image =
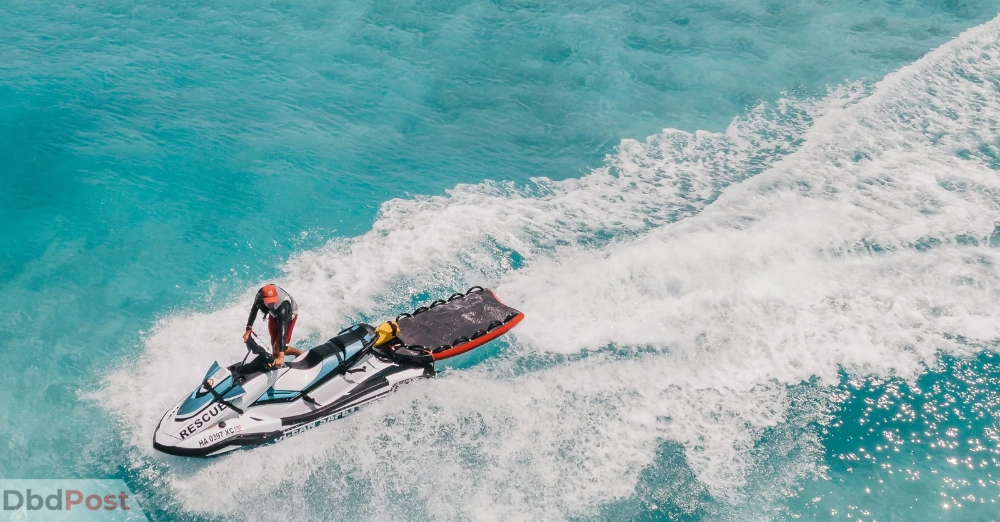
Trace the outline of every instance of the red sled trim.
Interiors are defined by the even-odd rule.
[[[524,313],[518,313],[518,315],[502,326],[478,338],[437,353],[433,353],[432,357],[434,361],[450,358],[461,354],[483,345],[497,338],[510,330],[520,322],[524,317]]]

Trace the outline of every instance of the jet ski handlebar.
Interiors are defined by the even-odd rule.
[[[273,362],[273,356],[266,349],[261,346],[251,337],[246,342],[246,346],[249,351],[254,354],[263,358],[267,363]]]

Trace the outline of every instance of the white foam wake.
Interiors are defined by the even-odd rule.
[[[822,384],[837,383],[839,371],[913,377],[941,351],[964,354],[1000,337],[994,318],[1000,311],[996,252],[988,245],[1000,216],[1000,183],[994,165],[1000,157],[1000,19],[971,30],[871,89],[845,88],[818,104],[786,102],[736,121],[724,135],[667,131],[644,142],[625,141],[607,166],[577,180],[519,188],[500,183],[457,187],[446,196],[387,202],[371,233],[292,258],[280,283],[302,299],[301,331],[321,337],[358,317],[390,314],[426,289],[447,291],[485,280],[529,318],[516,330],[517,346],[506,358],[417,385],[369,410],[288,442],[193,466],[151,456],[148,443],[159,415],[190,385],[190,378],[164,383],[164,375],[184,376],[217,358],[231,359],[239,331],[219,329],[220,324],[240,325],[245,308],[238,305],[207,315],[178,315],[162,321],[148,339],[140,362],[111,376],[103,397],[129,428],[137,467],[157,458],[150,475],[170,486],[185,509],[256,519],[293,509],[304,518],[327,519],[332,508],[352,518],[557,519],[594,513],[602,503],[629,496],[663,440],[680,443],[686,464],[708,494],[736,506],[751,503],[747,482],[758,467],[755,445],[764,431],[786,429],[802,434],[770,450],[815,455],[817,448],[804,426],[816,418],[790,421],[788,386],[816,378]],[[807,458],[788,473],[816,472],[815,463]],[[627,356],[603,347],[643,347]],[[697,500],[670,499],[689,511]],[[195,343],[206,348],[193,353],[179,348]],[[544,353],[572,354],[563,360]]]

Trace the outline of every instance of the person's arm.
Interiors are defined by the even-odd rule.
[[[252,330],[252,326],[256,319],[260,305],[261,298],[259,292],[258,293],[254,300],[248,319],[245,332],[243,336],[244,342],[245,342],[250,338]]]
[[[260,296],[258,295],[255,299],[250,312],[247,322],[246,326],[248,330],[252,328],[252,326],[256,319],[260,306]]]
[[[280,325],[280,337],[279,342],[280,348],[280,352],[284,353],[287,347],[286,342],[288,322],[283,320]]]
[[[272,345],[273,360],[271,364],[271,368],[279,368],[283,366],[284,362],[284,339],[282,336],[281,342]]]

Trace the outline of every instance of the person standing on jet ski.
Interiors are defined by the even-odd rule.
[[[243,337],[244,342],[248,341],[252,333],[252,327],[257,317],[258,311],[266,313],[268,327],[274,359],[272,366],[278,368],[283,365],[285,353],[295,356],[302,355],[302,351],[288,345],[291,339],[293,329],[297,320],[297,305],[295,301],[286,291],[274,284],[269,284],[262,287],[256,294]]]

